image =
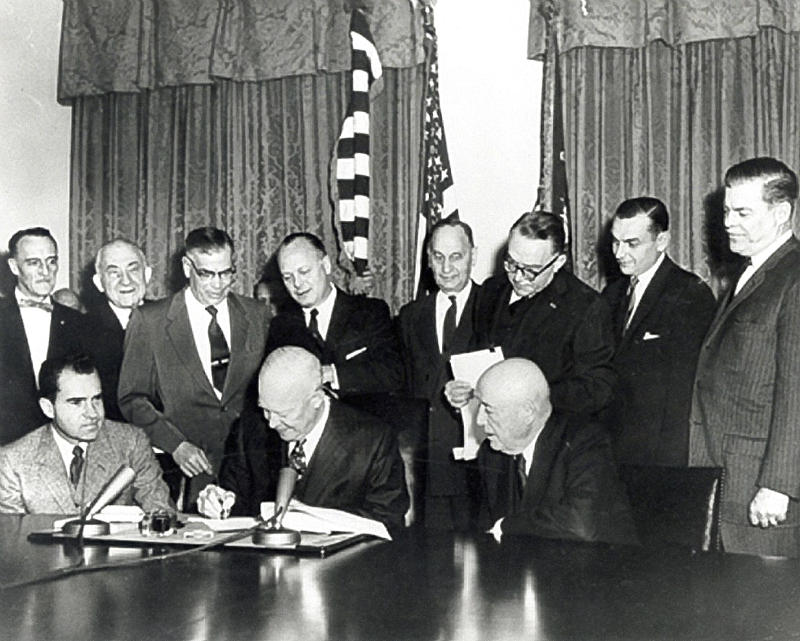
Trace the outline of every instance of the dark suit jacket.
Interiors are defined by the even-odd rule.
[[[726,307],[728,296],[724,295],[701,349],[695,381],[690,424],[690,466],[724,466],[728,472],[721,510],[721,529],[723,545],[727,551],[759,554],[800,555],[800,386],[800,242],[793,236],[761,266]],[[748,524],[748,506],[759,487],[765,487],[791,496],[787,521],[782,526],[763,529]]]
[[[85,316],[88,333],[85,342],[97,366],[102,385],[104,405],[107,418],[118,421],[125,420],[119,408],[117,397],[120,370],[124,352],[125,331],[107,302],[103,301],[89,307]]]
[[[609,311],[597,293],[562,268],[545,289],[534,296],[508,305],[512,289],[506,275],[494,276],[482,284],[476,307],[473,349],[501,345],[505,358],[520,357],[530,359],[540,367],[550,385],[552,403],[555,409],[582,413],[600,411],[611,401],[615,377],[612,365],[614,344]]]
[[[457,414],[443,396],[444,386],[452,377],[447,354],[439,352],[436,323],[436,292],[405,305],[400,311],[398,320],[406,375],[406,393],[412,397],[429,400],[430,408],[428,427],[427,480],[426,494],[437,496],[465,494],[467,489],[465,464],[453,461],[452,448],[463,446],[463,428]],[[473,329],[472,319],[479,286],[473,283],[472,288],[463,311],[452,342],[450,353],[460,353],[468,351]]]
[[[36,381],[39,372],[34,372],[21,314],[14,293],[0,300],[0,445],[9,443],[47,422],[48,418],[40,411]],[[51,318],[49,343],[47,357],[51,358],[83,351],[81,328],[85,320],[79,312],[54,302]]]
[[[228,298],[231,326],[231,358],[221,400],[217,396],[204,371],[194,342],[183,290],[171,297],[139,308],[133,312],[126,332],[125,351],[120,374],[118,394],[120,410],[129,421],[143,428],[155,446],[171,453],[185,440],[205,450],[216,475],[220,468],[225,442],[232,425],[248,402],[255,403],[256,374],[263,360],[267,328],[266,307],[257,301],[230,293]],[[205,475],[199,475],[191,485],[199,490],[212,480]]]
[[[342,394],[393,392],[399,391],[402,386],[402,363],[387,304],[379,299],[350,295],[338,289],[324,346],[320,347],[308,331],[301,308],[295,304],[272,319],[267,346],[268,353],[278,347],[290,345],[303,347],[318,356],[323,364],[335,365]]]
[[[614,364],[617,375],[617,385],[608,423],[619,464],[684,466],[688,464],[689,413],[696,364],[700,346],[713,317],[715,300],[708,286],[694,274],[681,269],[666,256],[645,291],[627,330],[623,335],[629,277],[621,278],[611,283],[604,289],[602,296],[610,306],[615,329],[616,345]]]
[[[492,449],[486,440],[479,451],[479,463],[483,484],[482,522],[485,528],[490,528],[498,519],[503,518],[502,530],[504,534],[529,534],[549,538],[626,543],[637,543],[635,528],[626,492],[618,476],[608,435],[604,428],[578,416],[554,413],[547,422],[537,441],[522,500],[515,510],[512,499],[515,477],[513,458]]]
[[[343,403],[331,400],[330,413],[321,438],[308,464],[308,471],[297,483],[294,496],[308,505],[339,509],[383,522],[391,530],[402,528],[409,502],[405,484],[403,468],[394,433],[389,426],[370,415],[359,411]],[[255,416],[249,415],[246,420],[241,421],[229,440],[220,480],[221,486],[237,494],[237,513],[258,514],[260,502],[274,499],[277,471],[286,454],[277,434]]]

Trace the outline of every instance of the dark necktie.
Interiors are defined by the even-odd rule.
[[[526,463],[524,456],[520,453],[514,457],[517,487],[520,498],[522,497],[527,482]]]
[[[749,256],[743,263],[737,273],[736,278],[732,280],[731,287],[725,302],[725,307],[727,307],[733,300],[737,294],[736,292],[739,282],[747,269],[752,265],[752,260]]]
[[[289,456],[289,466],[293,469],[301,476],[307,473],[307,462],[303,446],[305,439],[297,441]]]
[[[633,316],[636,304],[635,289],[638,282],[638,277],[634,275],[635,276],[631,276],[629,285],[626,296],[627,304],[625,318],[623,328],[623,335],[627,330]]]
[[[318,309],[315,308],[310,311],[310,316],[308,325],[308,329],[310,333],[314,339],[318,344],[320,348],[324,347],[324,340],[320,333],[317,318],[319,313]]]
[[[208,327],[208,334],[211,351],[211,369],[213,385],[222,394],[230,360],[230,353],[228,344],[217,320],[217,314],[218,310],[215,306],[211,305],[206,307],[206,311],[211,315],[211,320]]]
[[[457,304],[455,295],[450,295],[449,297],[450,305],[444,317],[442,328],[442,353],[448,353],[451,346],[456,329]]]
[[[83,450],[79,445],[75,445],[73,449],[73,457],[71,461],[69,470],[70,480],[73,486],[77,487],[80,479],[84,461],[84,455]]]

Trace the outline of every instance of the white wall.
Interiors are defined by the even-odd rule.
[[[49,228],[59,244],[60,260],[59,286],[67,286],[69,274],[68,226],[70,109],[56,104],[56,87],[62,0],[3,0],[0,4],[0,131],[2,135],[2,160],[0,164],[0,253],[6,249],[9,237],[20,228],[41,225]]]
[[[509,226],[525,211],[530,210],[535,201],[539,177],[540,103],[542,64],[526,59],[530,0],[439,0],[435,8],[435,22],[438,36],[442,111],[460,215],[473,229],[479,249],[475,278],[479,283],[492,272],[496,252],[505,240]]]

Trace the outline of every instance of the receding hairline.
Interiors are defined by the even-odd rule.
[[[103,260],[106,250],[116,246],[126,246],[134,250],[135,253],[143,266],[147,266],[147,260],[143,250],[130,240],[123,238],[116,238],[103,245],[98,251],[96,255],[94,264],[95,272],[99,274],[101,271]]]

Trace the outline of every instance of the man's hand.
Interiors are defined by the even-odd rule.
[[[789,497],[782,493],[763,487],[758,490],[749,507],[749,519],[752,525],[764,528],[777,525],[785,520],[787,516]]]
[[[202,473],[213,474],[213,471],[204,451],[196,446],[184,440],[172,453],[172,457],[179,466],[184,474],[190,478]]]
[[[469,382],[459,380],[453,380],[446,383],[444,390],[445,397],[451,406],[458,409],[466,405],[473,396],[473,389]]]
[[[199,493],[197,503],[198,510],[201,515],[214,519],[226,519],[230,514],[231,509],[235,503],[235,494],[216,485],[209,484]]]

